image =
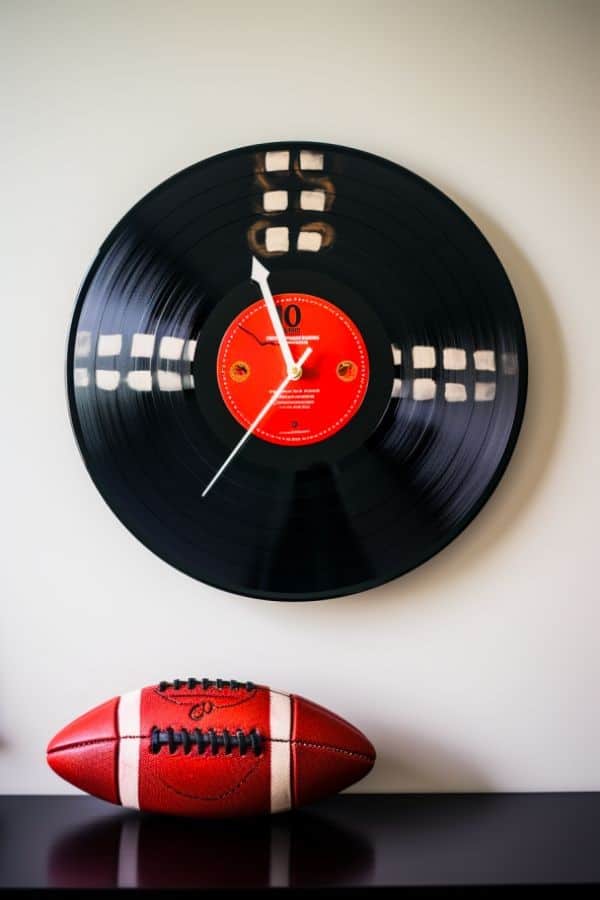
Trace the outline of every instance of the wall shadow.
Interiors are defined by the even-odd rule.
[[[435,741],[399,728],[392,731],[379,730],[377,740],[378,752],[376,764],[372,772],[363,783],[365,791],[401,793],[457,792],[464,793],[494,791],[494,786],[486,774],[475,762],[464,755]]]

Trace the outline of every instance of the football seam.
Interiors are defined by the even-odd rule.
[[[215,706],[216,709],[232,708],[246,703],[250,700],[254,699],[254,694],[247,697],[233,697],[224,699],[222,694],[216,694],[204,693],[201,695],[185,694],[181,694],[177,697],[166,696],[155,690],[155,695],[165,702],[180,706],[188,706],[193,700],[197,703],[206,698],[213,700],[219,700],[224,701],[220,704]]]
[[[189,794],[176,788],[165,781],[164,779],[157,775],[157,780],[167,789],[178,795],[192,800],[206,802],[214,802],[219,801],[240,791],[242,787],[249,779],[260,767],[262,760],[261,758],[240,780],[238,783],[229,788],[221,794],[213,797],[209,796],[201,796]]]
[[[287,741],[284,739],[264,738],[272,742],[287,743],[292,745],[305,747],[310,749],[325,750],[341,753],[348,756],[357,757],[365,760],[374,762],[376,757],[372,755],[328,744],[308,741],[300,739],[291,739]]]
[[[263,740],[273,743],[288,743],[291,745],[302,746],[310,749],[325,750],[341,753],[348,756],[355,757],[374,762],[376,757],[373,755],[351,750],[333,745],[296,739],[287,740],[283,738],[279,739],[264,736]],[[113,742],[130,739],[135,740],[149,739],[151,735],[124,735],[117,737],[91,739],[86,741],[72,743],[57,747],[47,751],[48,755],[55,753],[87,746]]]
[[[49,755],[66,750],[104,743],[109,743],[118,741],[120,737],[104,737],[102,738],[90,739],[86,741],[75,742],[66,744],[47,750],[47,755]],[[136,736],[123,736],[129,738],[133,738]]]

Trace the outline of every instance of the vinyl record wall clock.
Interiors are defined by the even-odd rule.
[[[193,577],[232,592],[271,599],[308,600],[348,594],[385,582],[417,566],[449,543],[476,515],[503,473],[519,432],[526,394],[527,360],[523,327],[515,296],[497,256],[469,218],[439,190],[405,169],[370,154],[328,144],[295,142],[246,147],[206,160],[170,178],[141,200],[120,222],[102,245],[78,296],[68,348],[68,393],[74,430],[87,467],[99,491],[122,522],[156,554]]]

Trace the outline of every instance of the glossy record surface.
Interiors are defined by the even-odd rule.
[[[129,212],[103,244],[81,289],[70,334],[67,370],[72,422],[86,465],[100,492],[124,524],[157,555],[194,577],[227,590],[270,599],[316,599],[359,591],[396,577],[434,555],[467,525],[494,489],[510,457],[522,419],[526,391],[527,363],[524,333],[516,299],[498,258],[473,223],[442,193],[404,168],[356,150],[306,142],[245,147],[192,166],[160,185]],[[279,446],[253,435],[205,497],[202,492],[245,430],[224,404],[216,374],[219,343],[236,317],[262,297],[249,275],[253,255],[269,268],[272,292],[317,296],[341,310],[357,327],[368,353],[368,386],[357,413],[330,438],[298,447]],[[317,350],[306,366],[318,367]]]

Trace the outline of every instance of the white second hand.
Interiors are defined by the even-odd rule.
[[[201,495],[204,498],[221,475],[262,420],[280,396],[292,379],[292,375],[288,374],[284,380],[275,391],[267,403],[258,414],[245,433],[208,484]],[[312,351],[312,347],[307,347],[301,356],[296,365],[301,367]]]

